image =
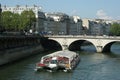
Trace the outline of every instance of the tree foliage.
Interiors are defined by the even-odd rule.
[[[12,29],[12,21],[13,13],[9,11],[5,11],[7,12],[3,12],[2,15],[2,26],[6,29]]]
[[[9,11],[2,12],[1,18],[2,22],[1,20],[2,26],[2,28],[3,26],[5,30],[10,31],[16,31],[25,30],[25,29],[29,30],[35,21],[36,20],[34,12],[31,10],[29,11],[24,11],[20,14],[16,13],[13,13]]]
[[[110,34],[113,35],[120,36],[120,24],[117,23],[113,23],[110,28]]]
[[[23,11],[21,14],[21,21],[22,19],[21,24],[21,29],[28,29],[26,30],[30,29],[33,23],[34,21],[35,23],[36,18],[35,20],[35,15],[33,11],[31,10],[29,11]]]

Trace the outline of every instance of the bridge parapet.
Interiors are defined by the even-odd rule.
[[[120,36],[92,36],[80,35],[46,35],[43,37],[48,37],[53,38],[51,37],[56,38],[88,38],[101,39],[115,39],[120,40]]]
[[[16,48],[20,47],[29,46],[39,45],[40,43],[40,38],[42,37],[35,36],[37,37],[33,36],[0,36],[0,50],[2,51],[3,50]]]

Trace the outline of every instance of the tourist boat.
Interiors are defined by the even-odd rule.
[[[42,69],[50,71],[51,72],[59,70],[61,70],[65,72],[67,72],[73,70],[79,62],[80,61],[80,57],[79,54],[78,54],[75,52],[70,51],[66,50],[62,50],[64,51],[59,51],[46,55],[41,58],[40,63],[39,61],[36,65],[36,70],[35,68],[36,71],[40,70],[44,70]]]

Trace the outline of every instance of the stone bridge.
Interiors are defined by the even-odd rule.
[[[93,44],[96,49],[97,52],[109,52],[111,47],[113,43],[118,42],[120,42],[120,37],[112,36],[88,36],[74,35],[48,35],[44,37],[48,37],[48,39],[53,40],[57,42],[61,45],[62,49],[62,50],[67,49],[76,49],[80,48],[81,44],[85,41],[87,41]]]

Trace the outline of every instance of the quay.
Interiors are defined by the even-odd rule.
[[[13,48],[11,49],[19,47],[28,46],[39,45],[40,43],[40,38],[42,37],[38,36],[31,36],[17,35],[14,35],[10,36],[0,36],[0,50],[10,49]]]
[[[44,37],[33,35],[28,35],[30,36],[22,35],[10,35],[12,36],[8,35],[0,35],[0,65],[1,65],[12,62],[13,61],[20,60],[18,59],[24,58],[31,55],[37,54],[39,52],[44,51],[44,49],[41,44],[41,39]]]

